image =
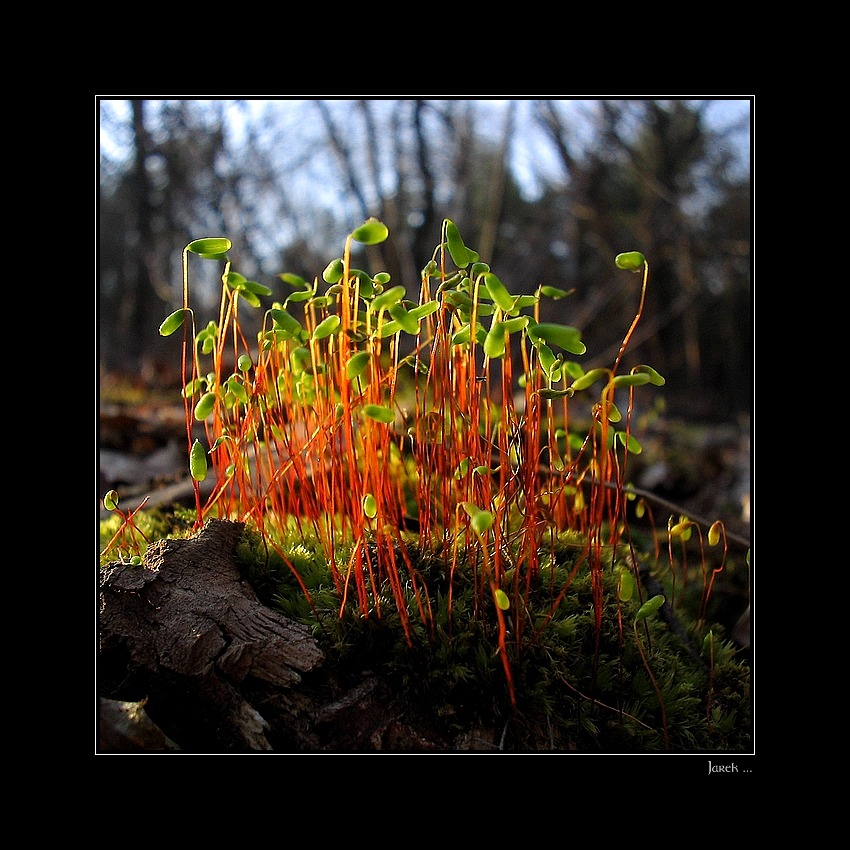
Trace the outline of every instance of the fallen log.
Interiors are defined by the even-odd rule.
[[[182,738],[181,745],[214,741],[227,750],[263,751],[271,748],[267,735],[270,725],[246,696],[246,689],[260,683],[283,690],[301,681],[301,676],[322,664],[323,654],[306,628],[262,605],[250,585],[241,578],[234,553],[243,529],[243,524],[212,519],[193,539],[159,541],[150,547],[141,566],[113,562],[100,571],[100,598],[99,695],[112,699],[147,699],[146,711],[172,739]]]
[[[401,699],[396,687],[368,669],[341,674],[331,668],[308,629],[262,604],[251,586],[241,577],[235,553],[244,525],[224,520],[211,520],[190,539],[161,541],[150,545],[141,566],[113,561],[101,570],[98,667],[99,724],[98,753],[135,752],[214,754],[279,752],[296,753],[427,752],[494,750],[495,730],[478,729],[473,733],[449,737]]]

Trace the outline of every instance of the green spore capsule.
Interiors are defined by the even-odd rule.
[[[395,415],[393,411],[386,407],[374,404],[366,404],[363,409],[365,415],[374,420],[383,423],[388,424],[394,421]]]
[[[621,601],[628,601],[632,598],[635,587],[634,579],[631,573],[626,570],[620,572],[619,591],[619,597]]]
[[[375,497],[371,493],[365,495],[363,499],[363,511],[367,518],[374,519],[377,514],[377,503]]]
[[[194,411],[194,416],[197,421],[204,421],[213,411],[217,395],[213,392],[206,392],[200,399],[196,405]]]
[[[646,262],[645,256],[641,252],[633,251],[618,254],[615,259],[615,263],[618,268],[635,272],[641,271]]]
[[[159,334],[164,337],[169,336],[185,324],[185,316],[187,311],[181,308],[175,311],[164,320],[160,326],[159,330]]]
[[[337,258],[330,262],[326,267],[322,274],[323,280],[329,284],[334,284],[338,282],[342,279],[344,272],[343,258]]]
[[[465,245],[457,227],[451,220],[445,219],[445,225],[447,246],[453,261],[458,268],[465,268],[471,264],[478,262],[480,258],[478,253],[468,248]]]
[[[187,245],[186,250],[209,259],[221,259],[232,246],[231,240],[223,238],[204,238],[192,241]]]
[[[369,364],[370,358],[369,352],[358,352],[351,357],[346,367],[346,373],[349,380],[353,379],[363,374]]]
[[[364,224],[354,230],[351,235],[352,239],[363,244],[370,245],[378,244],[386,240],[389,231],[385,225],[374,217],[370,217]]]
[[[190,473],[193,480],[201,482],[207,477],[208,468],[206,454],[202,445],[199,440],[195,440],[190,453]]]
[[[314,330],[312,337],[315,341],[326,338],[338,332],[341,320],[339,316],[335,315],[331,315],[318,324]]]
[[[655,613],[665,602],[665,597],[662,595],[656,595],[643,604],[638,611],[634,620],[639,621],[645,619]]]

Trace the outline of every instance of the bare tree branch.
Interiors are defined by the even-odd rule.
[[[481,231],[479,238],[479,247],[481,255],[489,258],[493,257],[497,234],[501,215],[508,169],[508,162],[516,110],[516,102],[511,100],[508,105],[500,148],[494,165],[496,170],[490,189],[489,200],[483,212]]]
[[[350,149],[338,131],[326,103],[321,100],[316,100],[315,103],[323,119],[331,146],[340,162],[342,173],[352,194],[357,202],[364,219],[369,217],[369,207],[357,177]]]
[[[576,166],[576,160],[568,145],[567,132],[560,116],[553,102],[549,100],[536,101],[534,114],[540,124],[543,128],[556,150],[568,176],[574,173]]]

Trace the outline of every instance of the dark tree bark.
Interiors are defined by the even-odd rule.
[[[249,584],[241,578],[235,555],[243,524],[213,519],[192,539],[162,541],[151,545],[141,567],[114,561],[102,570],[100,581],[100,648],[98,670],[100,752],[169,752],[220,753],[297,752],[437,752],[496,748],[494,730],[472,730],[451,738],[404,702],[395,686],[368,670],[342,675],[323,664],[325,657],[307,629],[262,604]]]
[[[213,729],[219,744],[230,750],[269,750],[268,723],[250,702],[244,688],[254,682],[285,689],[301,681],[301,675],[320,665],[324,657],[305,627],[292,622],[262,605],[249,585],[241,579],[234,555],[243,527],[240,523],[213,521],[193,539],[162,541],[151,546],[142,567],[113,562],[102,572],[100,583],[101,696],[121,695],[120,681],[134,681],[148,699],[148,714],[166,716],[170,734],[191,741],[210,740]]]

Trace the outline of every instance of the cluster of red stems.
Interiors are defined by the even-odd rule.
[[[439,552],[449,565],[449,613],[456,570],[471,570],[475,584],[476,616],[494,617],[505,673],[512,682],[507,649],[507,616],[523,610],[558,533],[574,530],[584,542],[569,581],[584,564],[591,571],[598,630],[602,615],[604,552],[621,542],[627,529],[625,478],[630,447],[640,448],[630,431],[635,386],[664,382],[649,366],[618,375],[624,351],[643,311],[649,265],[637,251],[617,257],[618,267],[643,274],[638,309],[612,368],[588,371],[563,356],[585,351],[575,328],[540,322],[540,299],[568,294],[545,286],[532,295],[513,296],[463,242],[453,222],[445,220],[441,243],[422,273],[415,302],[385,274],[372,276],[351,267],[351,243],[376,244],[387,237],[386,227],[372,218],[348,237],[343,255],[324,271],[325,292],[294,275],[280,275],[293,292],[266,312],[262,329],[252,344],[240,328],[239,311],[272,291],[230,270],[229,239],[198,239],[184,250],[184,305],[160,329],[171,334],[182,323],[186,426],[199,526],[212,515],[251,523],[286,563],[293,526],[321,542],[339,596],[341,614],[353,599],[364,617],[379,616],[390,597],[408,637],[415,608],[426,627],[433,628],[433,601],[417,567],[419,551]],[[198,332],[188,300],[188,255],[225,261],[219,317]],[[570,399],[601,379],[603,390],[591,407],[592,425],[580,439],[571,435]],[[509,640],[522,641],[525,618],[513,614]],[[200,485],[210,459],[215,485],[202,498]],[[629,394],[624,414],[614,404],[617,391]],[[553,588],[553,609],[569,587]],[[207,444],[193,438],[202,421]]]

